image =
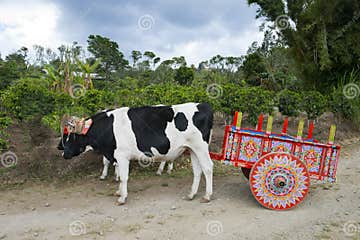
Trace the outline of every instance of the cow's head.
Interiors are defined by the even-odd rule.
[[[73,157],[77,156],[85,151],[88,144],[88,138],[87,133],[92,123],[91,119],[86,120],[73,117],[65,122],[64,129],[61,140],[58,145],[58,150],[64,150],[63,155],[64,159],[70,159]]]

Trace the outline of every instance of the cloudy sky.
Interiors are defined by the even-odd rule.
[[[164,60],[176,56],[185,56],[188,62],[196,64],[217,54],[239,56],[244,54],[253,41],[261,41],[262,35],[258,30],[260,22],[255,20],[256,8],[248,6],[246,0],[110,0],[0,0],[0,52],[3,57],[23,46],[30,48],[36,43],[54,49],[62,44],[70,44],[73,40],[85,45],[89,34],[99,34],[110,38],[118,42],[121,50],[128,57],[131,51],[135,49],[143,51],[148,50],[153,51]]]

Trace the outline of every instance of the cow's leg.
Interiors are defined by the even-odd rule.
[[[168,163],[168,167],[167,174],[171,174],[171,173],[173,169],[173,161],[171,161]]]
[[[107,177],[108,173],[108,170],[110,162],[104,155],[103,158],[103,167],[104,165],[103,169],[102,174],[100,177],[101,180],[103,180]]]
[[[120,177],[119,191],[115,192],[120,196],[117,201],[117,205],[121,205],[126,203],[126,199],[128,194],[127,189],[127,185],[129,170],[129,160],[125,158],[116,158],[117,160],[117,165]]]
[[[193,183],[192,185],[190,194],[188,196],[189,200],[192,200],[197,193],[201,177],[202,170],[197,157],[193,151],[190,151],[192,167],[193,169]]]
[[[158,169],[156,173],[157,175],[161,175],[165,166],[166,162],[164,159],[162,162],[161,160],[161,162]]]
[[[208,150],[208,145],[205,145],[205,144],[195,150],[196,157],[197,157],[203,173],[204,173],[206,182],[206,191],[205,195],[201,201],[202,202],[208,202],[210,201],[213,189],[213,163],[210,157]]]
[[[117,164],[118,163],[114,162],[115,174],[115,181],[119,182],[118,181],[120,180],[120,176],[119,169],[117,166]]]

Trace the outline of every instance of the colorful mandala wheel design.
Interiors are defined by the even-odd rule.
[[[264,207],[275,210],[283,210],[290,209],[294,207],[304,200],[308,192],[310,184],[310,177],[305,164],[296,157],[287,153],[274,152],[276,153],[270,153],[261,157],[254,165],[250,173],[250,185],[252,193],[258,202]]]

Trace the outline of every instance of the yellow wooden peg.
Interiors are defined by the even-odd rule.
[[[238,115],[236,123],[236,128],[240,129],[241,127],[242,117],[243,113],[242,112],[238,112]]]
[[[270,134],[272,130],[273,120],[273,116],[269,116],[268,118],[266,132],[268,134]]]
[[[336,130],[336,125],[331,125],[330,130],[328,142],[332,144],[333,143],[334,143],[335,136]]]
[[[304,119],[301,119],[299,122],[297,136],[298,139],[301,139],[303,134],[304,124]]]

